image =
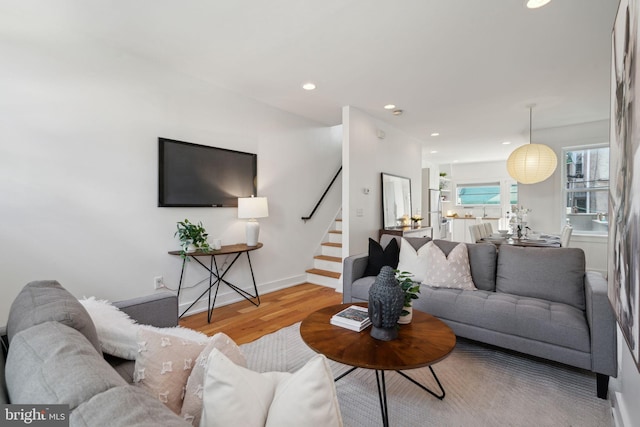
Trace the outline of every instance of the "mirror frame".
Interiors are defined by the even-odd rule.
[[[411,179],[406,177],[399,176],[382,172],[381,175],[381,184],[382,228],[385,229],[396,229],[406,227],[411,225],[410,220],[412,213],[411,186]],[[397,212],[393,215],[388,215],[395,211],[396,203],[393,209],[389,205],[388,201],[394,199],[399,200],[395,196],[395,191],[391,192],[392,187],[387,184],[393,183],[394,187],[399,185],[401,189],[401,200],[403,200],[402,212]],[[408,219],[407,224],[402,224],[401,218],[406,214]]]

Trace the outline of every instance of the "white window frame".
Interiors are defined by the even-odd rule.
[[[567,170],[566,157],[568,152],[583,150],[593,150],[603,148],[609,148],[609,143],[600,143],[598,144],[590,144],[566,147],[562,147],[562,157],[561,164],[562,168],[561,183],[561,201],[562,199],[561,208],[561,229],[567,222],[567,218],[566,203],[569,191],[567,189]],[[608,231],[600,231],[578,230],[574,229],[572,234],[579,235],[608,236]],[[574,192],[592,193],[593,192],[606,192],[608,198],[609,186],[605,188],[584,188]]]

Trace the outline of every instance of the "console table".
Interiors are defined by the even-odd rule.
[[[408,227],[402,227],[379,229],[379,239],[383,234],[387,234],[406,237],[426,237],[433,238],[433,232],[432,227],[421,227],[415,228],[407,226]]]
[[[183,260],[178,290],[178,299],[179,297],[184,275],[185,266],[189,256],[209,272],[209,287],[178,317],[180,318],[208,292],[208,323],[210,323],[221,281],[245,299],[254,305],[259,306],[260,300],[251,263],[249,252],[263,247],[263,243],[259,243],[255,246],[248,246],[245,244],[226,245],[217,250],[211,250],[207,252],[199,250],[191,253],[187,253]],[[246,253],[253,284],[255,295],[253,295],[223,278],[243,253]],[[216,260],[218,255],[235,255],[227,269],[220,273]],[[200,261],[199,257],[210,257],[209,267]],[[182,251],[169,251],[169,255],[182,255]],[[211,291],[214,286],[216,287],[213,302],[211,299]]]

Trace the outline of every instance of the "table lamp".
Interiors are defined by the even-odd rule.
[[[246,242],[247,246],[257,246],[259,233],[259,224],[255,219],[258,218],[268,217],[268,206],[266,197],[252,197],[245,198],[238,198],[238,219],[250,219],[246,224]]]

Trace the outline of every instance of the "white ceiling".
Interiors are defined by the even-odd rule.
[[[332,126],[341,122],[341,106],[352,105],[399,128],[424,141],[426,157],[436,163],[483,161],[503,159],[518,145],[528,142],[529,120],[528,104],[537,104],[533,114],[534,142],[537,129],[608,119],[610,35],[618,0],[554,0],[542,9],[528,10],[524,0],[132,0],[0,0],[0,14],[22,20],[20,25],[37,25],[76,31],[79,37],[90,37],[273,106]],[[382,107],[389,102],[404,110],[404,115],[394,116]],[[317,90],[309,92],[300,89],[303,82],[316,82]],[[46,42],[56,39],[50,30]],[[440,132],[440,137],[430,137],[431,132]],[[11,37],[7,28],[0,35]]]

